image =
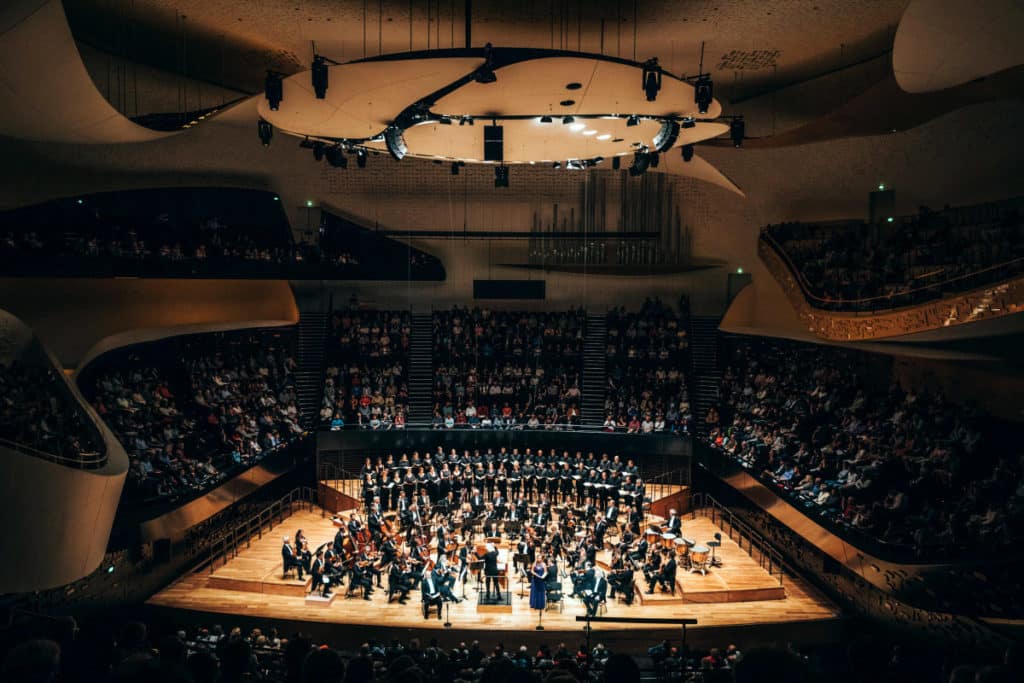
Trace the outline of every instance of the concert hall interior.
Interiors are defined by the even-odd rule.
[[[1024,528],[1024,145],[1024,3],[1020,0],[216,0],[6,0],[0,3],[0,514],[0,682],[336,683],[867,682],[983,683],[1022,680]]]

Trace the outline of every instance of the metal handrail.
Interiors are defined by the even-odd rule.
[[[782,554],[767,541],[762,534],[743,521],[709,494],[701,492],[693,493],[692,515],[695,519],[698,513],[710,517],[712,522],[727,532],[730,539],[736,541],[742,551],[745,538],[747,542],[746,552],[758,561],[760,566],[773,576],[777,575],[780,587],[783,583],[786,566]]]
[[[296,504],[301,504],[306,509],[312,510],[318,499],[316,489],[304,486],[293,489],[283,497],[273,502],[252,516],[225,530],[209,544],[206,559],[199,563],[197,570],[207,566],[211,574],[216,570],[216,560],[222,559],[221,567],[238,554],[241,546],[250,547],[253,537],[262,538],[264,531],[268,532],[293,513]]]
[[[803,273],[794,263],[781,243],[779,243],[767,228],[761,230],[761,239],[771,247],[783,260],[806,298],[811,301],[812,305],[816,302],[822,305],[814,307],[826,310],[845,310],[837,307],[849,306],[857,310],[863,310],[855,307],[876,302],[891,302],[896,299],[908,297],[931,290],[940,290],[940,295],[935,298],[941,298],[941,290],[951,283],[977,277],[989,272],[1014,266],[1016,270],[1024,265],[1024,257],[1020,257],[931,284],[892,294],[854,299],[834,298],[824,298],[814,294],[809,283]],[[882,310],[898,307],[890,305],[881,307]]]
[[[65,466],[81,469],[98,469],[104,466],[107,460],[105,453],[94,451],[82,452],[80,457],[71,458],[39,450],[30,446],[0,437],[0,445],[25,454]]]
[[[319,462],[318,482],[335,482],[330,485],[344,495],[359,501],[363,500],[361,483],[359,474],[346,469],[339,464],[327,462]]]

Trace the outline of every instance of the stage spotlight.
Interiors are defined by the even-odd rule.
[[[328,86],[328,66],[325,60],[322,56],[317,55],[313,58],[311,75],[312,85],[317,99],[324,99]]]
[[[627,127],[633,127],[639,125],[640,121],[639,116],[633,115],[628,117],[627,122]]]
[[[449,117],[442,117],[437,121],[442,125],[451,125],[453,120]]]
[[[556,169],[560,169],[561,167],[561,163],[557,161],[556,161],[552,163],[552,168]]]
[[[659,164],[660,160],[660,153],[654,152],[649,154],[650,164],[650,168],[657,168]]]
[[[695,128],[695,122],[693,118],[688,118],[683,119],[681,126],[682,129],[691,129]]]
[[[265,80],[265,97],[268,101],[270,110],[277,111],[283,98],[283,84],[281,75],[273,72],[268,71]]]
[[[616,156],[612,158],[612,170],[619,170],[621,167],[621,156]]]
[[[357,166],[360,168],[365,168],[367,164],[367,153],[364,149],[360,149],[356,151]]]
[[[333,146],[325,150],[325,156],[329,165],[336,168],[347,168],[348,161],[341,146]]]
[[[273,126],[269,122],[259,118],[258,123],[258,135],[264,147],[269,146],[273,135]]]
[[[741,148],[745,137],[745,121],[741,118],[734,118],[730,125],[730,136],[733,143],[736,148]]]
[[[681,155],[684,162],[690,162],[694,155],[694,146],[691,144],[681,146]]]
[[[325,152],[323,143],[319,142],[315,142],[312,147],[314,159],[317,161],[321,161],[324,157]]]
[[[694,91],[695,103],[700,114],[706,114],[713,100],[713,83],[710,76],[702,75],[697,80],[694,86]]]
[[[451,165],[451,175],[455,176],[459,175],[460,169],[459,171],[460,167],[459,162],[453,162]]]
[[[630,176],[639,176],[646,172],[651,164],[651,155],[645,152],[636,152],[634,157],[633,164],[630,166],[629,171]]]
[[[663,122],[659,131],[653,139],[653,144],[656,151],[661,152],[666,151],[671,148],[676,141],[680,131],[680,126],[678,122],[669,120]]]
[[[655,101],[662,86],[662,73],[657,58],[651,58],[643,65],[642,82],[642,88],[645,93],[647,101],[651,102]]]
[[[386,129],[384,134],[386,145],[393,158],[397,160],[402,160],[407,153],[407,147],[402,134],[402,130],[396,126],[391,126]]]
[[[496,166],[494,170],[495,172],[495,177],[494,184],[495,188],[502,188],[500,187],[509,188],[509,166]]]
[[[572,124],[575,120],[573,116],[566,116],[562,118],[562,121],[563,125],[568,125]]]
[[[540,123],[552,123],[552,117],[547,115],[540,117]]]

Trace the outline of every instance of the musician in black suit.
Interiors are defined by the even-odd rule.
[[[619,504],[617,506],[613,498],[610,502],[605,514],[605,518],[609,524],[616,524],[620,513],[620,509],[619,505],[621,505],[623,501],[619,500]]]
[[[283,570],[286,574],[293,567],[297,569],[298,573],[298,577],[300,580],[304,579],[304,566],[297,556],[293,548],[289,542],[289,537],[284,535],[282,550]]]
[[[674,553],[666,550],[662,553],[665,559],[661,564],[660,570],[655,574],[648,576],[648,594],[653,594],[655,585],[659,586],[664,593],[666,589],[674,596],[676,572],[677,567]]]
[[[607,580],[602,572],[598,571],[595,576],[593,587],[589,592],[585,592],[583,599],[586,606],[587,615],[591,617],[595,616],[598,609],[599,605],[606,602],[608,586]]]
[[[490,598],[492,584],[495,592],[495,599],[500,600],[502,596],[497,563],[499,554],[497,548],[492,544],[488,543],[486,546],[486,551],[482,558],[484,561],[484,571],[486,579],[486,586],[485,590],[487,599]]]
[[[667,525],[667,532],[675,534],[678,538],[681,532],[681,521],[676,510],[674,509],[670,509],[670,516]]]
[[[339,555],[343,554],[344,548],[344,543],[346,536],[345,532],[343,528],[339,528],[335,535],[333,542],[333,546],[335,553]]]
[[[310,571],[312,578],[311,592],[315,592],[320,588],[322,597],[326,598],[330,596],[331,579],[325,572],[326,569],[323,554],[323,548],[317,550],[316,555],[312,562]]]
[[[433,572],[425,572],[422,579],[421,588],[422,607],[425,620],[429,618],[429,608],[435,605],[438,609],[438,620],[441,620],[441,607],[443,600],[439,587],[433,576]]]
[[[401,567],[398,562],[393,562],[389,571],[388,596],[389,603],[395,594],[399,594],[399,603],[404,605],[407,602],[409,593],[412,588],[412,584]]]
[[[604,537],[609,525],[608,519],[602,517],[598,522],[593,531],[594,541],[598,548],[604,548]]]
[[[458,603],[462,601],[453,593],[452,588],[454,584],[454,579],[446,566],[436,565],[432,573],[435,584],[441,595],[443,601]]]
[[[631,605],[634,598],[634,571],[631,563],[628,559],[623,562],[622,568],[615,572],[609,579],[609,585],[611,586],[613,599],[616,591],[621,592],[625,600],[625,604]]]
[[[381,514],[379,503],[374,503],[368,516],[367,523],[373,539],[378,545],[383,537],[383,518]]]

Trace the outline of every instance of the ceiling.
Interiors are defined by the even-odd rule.
[[[473,0],[470,21],[472,46],[523,47],[575,50],[643,61],[656,56],[667,70],[677,74],[697,73],[702,40],[705,44],[705,68],[716,76],[720,98],[744,97],[888,52],[906,0],[602,0],[522,1]],[[318,52],[340,62],[391,53],[466,46],[466,0],[426,0],[371,2],[364,0],[146,0],[63,0],[75,39],[145,63],[157,65],[256,93],[267,67],[291,73],[308,66],[315,42]]]

